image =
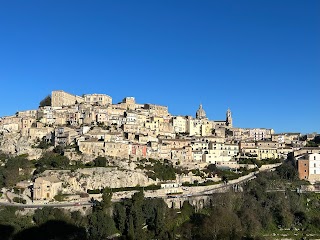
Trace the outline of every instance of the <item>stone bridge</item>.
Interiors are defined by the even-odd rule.
[[[163,197],[165,201],[169,208],[173,208],[180,209],[183,205],[184,202],[190,202],[188,203],[194,207],[195,207],[196,211],[203,208],[204,207],[212,206],[213,202],[213,198],[214,194],[227,192],[231,191],[236,192],[240,192],[244,191],[242,185],[246,183],[244,182],[239,182],[241,183],[230,184],[226,184],[225,186],[206,191],[201,193],[193,194],[181,194],[169,195],[165,197]]]

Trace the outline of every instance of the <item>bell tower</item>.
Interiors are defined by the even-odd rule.
[[[230,109],[228,108],[227,112],[226,113],[226,126],[230,127],[231,129],[232,127],[232,123],[233,125],[232,120],[233,122],[232,118],[232,114]]]

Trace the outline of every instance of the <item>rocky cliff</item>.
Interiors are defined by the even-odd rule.
[[[44,172],[44,175],[53,175],[57,176],[60,180],[64,182],[64,192],[67,193],[85,192],[89,189],[101,189],[105,187],[115,188],[126,187],[134,187],[138,185],[143,186],[147,186],[152,184],[156,184],[157,182],[149,178],[141,171],[119,169],[115,167],[99,167],[97,168],[91,168],[79,169],[73,172],[69,171],[48,171]]]
[[[3,134],[3,132],[0,136],[0,151],[1,151],[7,154],[20,155],[24,154],[28,154],[29,155],[28,159],[38,159],[41,155],[43,151],[42,149],[34,148],[32,146],[32,142],[28,140],[28,137],[24,136],[23,136],[19,133],[7,133]]]

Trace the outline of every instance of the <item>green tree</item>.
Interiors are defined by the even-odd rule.
[[[51,146],[53,145],[49,143],[45,140],[45,136],[39,143],[36,147],[37,148],[43,149],[47,149]]]
[[[106,167],[107,159],[104,157],[99,156],[98,158],[97,156],[97,158],[93,160],[95,168],[96,167]]]
[[[242,229],[241,222],[237,215],[236,215],[234,211],[231,211],[220,206],[213,208],[213,209],[209,217],[204,217],[203,220],[198,221],[197,225],[200,228],[193,234],[197,236],[197,239],[227,239],[234,240],[242,238]]]
[[[53,150],[53,152],[59,154],[60,155],[64,155],[64,150],[65,150],[63,146],[59,145],[57,145]]]
[[[33,219],[36,224],[39,225],[43,224],[51,220],[55,220],[69,222],[70,220],[70,216],[64,211],[60,209],[56,208],[48,207],[44,207],[44,208],[36,210],[33,216]]]
[[[146,239],[146,237],[145,230],[143,229],[145,221],[145,220],[143,212],[144,196],[143,192],[140,191],[135,193],[130,200],[127,200],[122,203],[125,207],[126,211],[126,216],[125,229],[123,232],[129,240],[130,239],[142,239],[140,240]],[[123,209],[119,211],[119,207],[117,207],[117,222],[122,224],[122,218],[124,215]],[[121,214],[121,217],[118,216]],[[124,225],[120,225],[118,226],[122,226]]]
[[[106,239],[111,236],[117,233],[119,233],[118,232],[115,226],[114,220],[108,215],[103,211],[94,211],[89,217],[89,230],[88,228],[90,238],[88,239],[95,239],[99,240],[102,239]]]
[[[49,169],[64,169],[68,168],[70,164],[70,160],[65,156],[64,156],[50,152],[46,152],[35,164],[35,165],[37,169],[37,173],[43,172],[44,170]]]
[[[262,210],[260,207],[260,205],[256,199],[247,195],[244,195],[243,201],[241,201],[241,205],[239,210],[237,214],[239,217],[243,226],[244,234],[247,237],[256,237],[260,232],[262,228],[262,226],[258,215]]]
[[[11,158],[9,158],[5,166],[2,170],[0,176],[2,175],[3,182],[6,187],[10,187],[14,186],[17,182],[28,179],[30,179],[31,175],[32,168],[33,166],[31,162],[27,159],[25,155],[20,155],[22,156],[18,156]]]
[[[122,203],[117,203],[114,205],[113,216],[117,229],[124,235],[125,234],[126,214],[126,209],[123,205]]]
[[[71,217],[73,224],[76,224],[74,225],[79,226],[86,227],[87,223],[87,219],[86,216],[83,216],[80,211],[74,211],[72,212],[71,213]]]
[[[0,188],[4,187],[5,185],[4,169],[3,167],[0,167]]]
[[[44,98],[44,99],[40,101],[39,106],[39,107],[50,106],[51,106],[51,96],[49,95]]]
[[[276,168],[276,171],[281,178],[288,180],[298,180],[298,173],[294,166],[292,162],[286,161],[288,162],[283,163],[283,164]]]
[[[128,218],[127,227],[127,233],[128,239],[132,240],[136,239],[135,232],[135,228],[134,223],[133,214],[129,214]]]
[[[143,205],[143,212],[145,221],[149,230],[153,232],[155,237],[157,238],[161,238],[164,234],[167,228],[166,226],[166,222],[165,218],[167,217],[167,208],[168,208],[165,202],[161,199],[155,198],[157,199],[145,199]]]
[[[111,207],[112,201],[111,203],[112,197],[112,191],[111,189],[106,187],[106,188],[103,189],[102,198],[102,203],[103,209],[106,209]]]

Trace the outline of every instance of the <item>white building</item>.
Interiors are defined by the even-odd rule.
[[[209,150],[205,151],[203,155],[203,161],[209,163],[215,164],[218,162],[222,162],[231,161],[234,157],[238,155],[239,151],[239,146],[236,144],[213,143],[212,143],[210,143],[209,146]]]
[[[181,116],[176,116],[172,118],[172,123],[175,133],[186,133],[187,131],[187,119],[185,117]]]
[[[308,155],[309,163],[309,176],[310,174],[309,178],[310,180],[311,175],[319,175],[320,178],[320,154],[316,153],[312,154],[310,154]]]

